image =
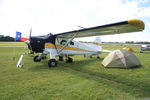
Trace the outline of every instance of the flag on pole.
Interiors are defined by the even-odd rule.
[[[16,32],[16,39],[17,41],[21,40],[21,37],[22,33],[20,32]]]
[[[23,37],[22,38],[22,33],[21,32],[17,32],[16,30],[16,39],[14,40],[19,41],[26,41],[30,39]]]

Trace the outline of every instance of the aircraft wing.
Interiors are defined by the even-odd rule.
[[[73,38],[83,37],[94,36],[103,35],[107,35],[118,34],[123,33],[136,32],[144,30],[145,25],[143,21],[136,19],[132,19],[130,20],[124,21],[110,24],[99,26],[89,28],[85,28],[83,29],[77,30],[66,32],[61,33],[54,35],[58,38],[70,38],[75,37]]]

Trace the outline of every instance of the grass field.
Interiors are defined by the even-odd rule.
[[[150,52],[139,53],[139,48],[136,46],[131,46],[135,52],[134,52],[141,62],[142,66],[143,67],[131,69],[109,69],[102,67],[101,63],[104,57],[108,54],[106,53],[101,54],[101,59],[96,59],[94,56],[92,59],[88,58],[84,58],[83,56],[76,56],[72,57],[75,61],[72,63],[59,62],[58,67],[53,68],[49,68],[47,64],[48,60],[44,60],[40,62],[36,63],[32,61],[33,58],[26,55],[25,58],[25,66],[22,68],[17,68],[16,63],[19,58],[20,54],[24,51],[24,47],[19,47],[15,48],[16,52],[17,53],[13,54],[14,48],[10,47],[0,47],[0,100],[137,100],[141,99],[150,98]],[[114,50],[123,48],[125,46],[119,45],[113,46],[108,47],[107,45],[104,49]],[[16,46],[20,46],[24,44],[18,42],[17,44],[13,43],[11,45],[8,43],[0,43],[0,46],[12,46],[10,45]],[[15,54],[15,59],[12,58]]]

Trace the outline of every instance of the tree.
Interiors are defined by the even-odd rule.
[[[8,36],[0,35],[0,41],[5,41],[12,42],[16,39],[15,38]]]

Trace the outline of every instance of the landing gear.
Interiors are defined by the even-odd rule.
[[[48,55],[44,54],[39,54],[39,55],[34,57],[33,60],[35,62],[40,62],[42,60],[46,59],[46,56]]]
[[[59,56],[59,61],[64,61],[63,58],[63,56]]]
[[[66,63],[72,63],[73,61],[73,59],[69,57],[66,59]]]
[[[48,57],[45,57],[48,55],[42,55],[41,59],[44,60]]]
[[[143,51],[140,51],[140,53],[143,53]]]
[[[98,57],[97,55],[97,59],[100,59],[99,55]]]
[[[51,67],[56,67],[57,65],[57,61],[54,59],[50,59],[48,63],[48,66]]]
[[[33,59],[34,62],[40,62],[41,60],[42,59],[38,57],[40,56],[35,56]]]
[[[32,57],[34,56],[34,52],[32,51],[31,51],[27,54]]]

